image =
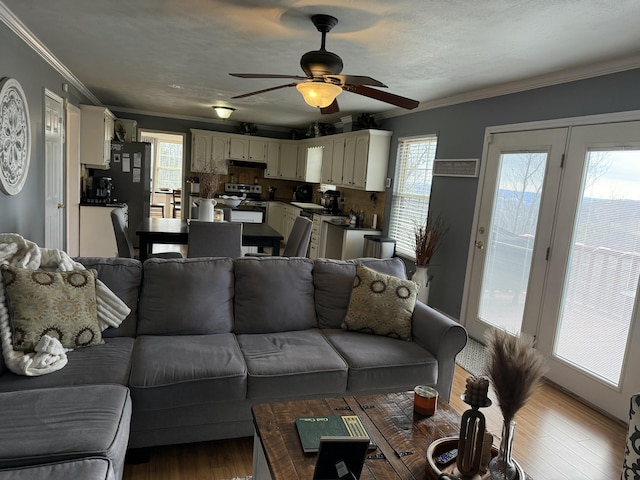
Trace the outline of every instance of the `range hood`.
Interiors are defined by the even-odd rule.
[[[254,168],[267,169],[267,164],[263,162],[259,162],[246,160],[237,160],[231,159],[227,161],[229,166],[241,167]]]

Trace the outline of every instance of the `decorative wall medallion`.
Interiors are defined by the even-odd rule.
[[[26,180],[30,162],[31,138],[29,112],[26,98],[21,86],[17,80],[10,78],[3,78],[0,82],[0,190],[9,195],[14,195],[20,192]]]

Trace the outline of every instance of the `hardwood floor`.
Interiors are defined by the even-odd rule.
[[[514,457],[534,480],[611,480],[620,478],[626,439],[626,426],[615,421],[579,402],[564,392],[550,385],[544,385],[516,416],[517,425],[514,446]],[[126,466],[124,480],[220,480],[251,475],[252,465],[252,438],[236,439],[156,448],[152,449],[150,462],[143,464]],[[465,382],[469,374],[460,367],[456,367],[451,400],[451,405],[461,414],[469,407],[459,399],[465,388]],[[500,436],[502,419],[498,406],[494,405],[482,410],[487,420],[487,427],[492,434]]]

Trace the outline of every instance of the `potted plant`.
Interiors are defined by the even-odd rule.
[[[220,177],[220,173],[215,172],[208,172],[199,174],[200,195],[198,220],[203,221],[213,221],[214,217],[214,208],[217,202],[214,198],[217,191]]]
[[[415,226],[415,246],[416,270],[412,278],[413,281],[419,284],[418,299],[426,304],[428,299],[428,292],[429,284],[433,276],[429,276],[428,267],[432,257],[439,247],[443,236],[448,232],[448,226],[445,220],[439,215],[434,218],[429,214],[425,224]]]

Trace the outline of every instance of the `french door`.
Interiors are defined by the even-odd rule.
[[[494,134],[488,148],[468,286],[466,325],[471,335],[480,339],[488,328],[503,328],[517,335],[524,332],[536,335],[538,349],[546,358],[550,367],[547,377],[618,418],[626,419],[629,396],[640,389],[640,377],[635,366],[640,364],[640,328],[634,328],[638,322],[638,283],[640,276],[640,121],[600,125],[589,125],[525,132]]]

